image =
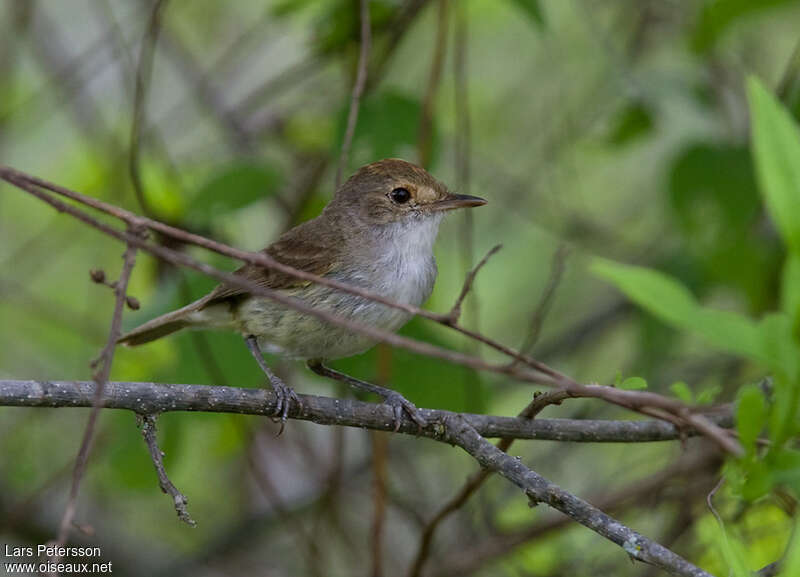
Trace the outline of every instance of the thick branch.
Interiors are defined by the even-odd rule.
[[[500,474],[521,488],[533,503],[544,503],[561,512],[620,546],[634,559],[662,568],[672,574],[689,577],[712,577],[708,573],[693,565],[670,550],[634,531],[585,501],[559,487],[525,466],[521,461],[501,451],[485,439],[464,419],[456,418],[446,422],[447,440],[461,447],[483,466]]]
[[[106,408],[125,409],[141,414],[155,414],[173,411],[193,411],[265,415],[272,415],[277,401],[271,391],[236,387],[174,384],[167,385],[143,382],[109,382],[104,388],[101,405]],[[697,434],[692,430],[681,431],[671,424],[661,421],[544,419],[535,419],[469,414],[460,414],[482,436],[574,442],[648,442],[674,440]],[[299,409],[292,404],[288,418],[310,421],[320,424],[348,426],[388,431],[393,430],[393,411],[385,405],[351,400],[299,394],[303,406]],[[0,406],[39,407],[92,407],[95,386],[93,382],[71,381],[0,380]],[[441,433],[441,428],[434,425],[420,431],[418,425],[404,414],[399,431],[405,433],[435,438]],[[443,410],[419,409],[429,423],[440,423],[459,414]],[[720,426],[732,427],[732,417],[730,413],[710,418]]]
[[[521,429],[536,425],[541,426],[545,421],[461,414],[435,410],[422,410],[426,420],[434,424],[422,430],[409,418],[404,418],[399,431],[421,435],[460,446],[483,466],[502,475],[520,487],[533,502],[545,503],[622,547],[633,558],[665,569],[673,574],[692,577],[710,577],[706,573],[669,550],[630,529],[591,505],[548,481],[487,441],[482,435],[510,437],[508,429],[512,424]],[[101,405],[110,408],[122,408],[145,414],[182,410],[246,413],[267,415],[275,411],[276,396],[270,391],[217,386],[181,385],[160,385],[149,383],[118,382],[106,384],[102,392]],[[393,429],[393,410],[384,405],[303,395],[301,406],[292,405],[288,416],[323,424],[332,424],[384,430]],[[65,407],[92,406],[97,391],[94,382],[69,382],[0,380],[0,405],[23,406]],[[583,429],[584,423],[594,423],[580,435],[582,440],[599,440],[596,431],[590,432],[593,427],[607,425],[637,428],[655,426],[657,430],[669,425],[660,421],[649,422],[578,421]],[[682,432],[673,429],[673,438],[678,438]],[[628,430],[624,440],[628,441],[632,430]]]

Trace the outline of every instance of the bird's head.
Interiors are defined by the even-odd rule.
[[[378,225],[412,219],[440,218],[444,212],[459,208],[474,207],[486,204],[486,200],[475,196],[451,193],[446,187],[422,168],[401,159],[385,159],[364,166],[348,179],[337,191],[333,200],[329,205],[330,209],[344,211],[368,224]]]

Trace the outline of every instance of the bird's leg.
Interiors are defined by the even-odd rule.
[[[245,342],[249,350],[262,370],[267,376],[276,396],[276,407],[274,415],[281,418],[281,433],[287,417],[291,401],[295,401],[299,407],[301,404],[300,400],[292,388],[287,385],[278,377],[273,372],[266,363],[259,347],[255,336],[251,335],[245,338]]]
[[[394,390],[360,380],[326,366],[319,360],[310,360],[306,363],[310,370],[317,374],[375,394],[383,398],[386,404],[392,407],[394,413],[395,431],[399,430],[402,419],[402,414],[404,410],[419,427],[423,428],[427,426],[427,422],[415,405]]]

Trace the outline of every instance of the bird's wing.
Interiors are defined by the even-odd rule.
[[[313,226],[311,220],[286,232],[274,243],[261,251],[281,263],[300,270],[322,276],[332,271],[340,260],[339,255],[342,249],[342,244],[335,231],[323,235],[311,233],[319,228]],[[233,273],[261,287],[272,289],[290,289],[305,286],[311,282],[282,272],[247,263]],[[247,289],[228,284],[220,284],[203,301],[201,308],[226,300],[235,299],[248,295]]]

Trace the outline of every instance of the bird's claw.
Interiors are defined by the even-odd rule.
[[[295,402],[298,408],[303,405],[295,391],[276,376],[270,377],[270,383],[276,397],[276,402],[275,409],[272,416],[280,421],[281,426],[277,436],[281,435],[284,429],[285,425],[292,402]]]
[[[399,393],[393,391],[384,396],[384,402],[393,409],[394,432],[398,431],[402,423],[404,410],[408,414],[411,419],[417,424],[420,430],[426,427],[428,423],[418,408]]]

